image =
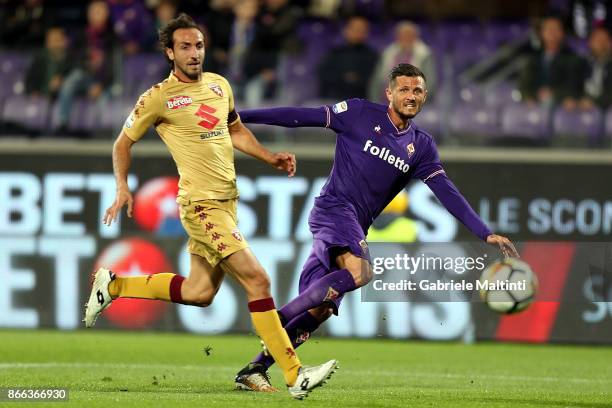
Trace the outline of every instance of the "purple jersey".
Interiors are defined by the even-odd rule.
[[[406,129],[397,129],[388,114],[388,107],[360,99],[352,99],[332,105],[315,108],[277,108],[240,111],[242,122],[274,125],[288,127],[328,127],[337,133],[335,156],[332,170],[314,205],[309,222],[315,238],[336,245],[347,241],[340,238],[344,235],[350,235],[354,238],[364,237],[373,221],[411,179],[417,178],[426,183],[443,205],[473,233],[484,241],[491,232],[470,206],[444,172],[433,138],[411,121]],[[352,252],[357,253],[359,246],[351,245]]]
[[[373,221],[412,178],[426,180],[444,172],[432,137],[420,129],[412,121],[405,130],[398,130],[388,115],[388,107],[359,99],[353,99],[325,107],[327,118],[326,126],[335,131],[337,136],[334,164],[328,179],[315,203],[316,206],[339,202],[349,204],[354,208],[360,226],[365,234]]]

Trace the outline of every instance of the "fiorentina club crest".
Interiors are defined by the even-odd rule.
[[[408,156],[410,157],[414,154],[415,150],[414,143],[409,143],[411,144],[407,145]]]
[[[223,91],[221,87],[217,84],[215,83],[212,83],[208,84],[208,86],[212,91],[220,97],[223,97]]]
[[[296,344],[300,344],[305,342],[309,339],[310,335],[310,332],[306,331],[298,330],[297,332],[297,336],[295,342]]]
[[[232,235],[236,240],[241,241],[242,241],[242,237],[241,234],[237,228],[232,231]]]
[[[325,301],[329,301],[337,299],[340,293],[331,287],[329,287],[326,295],[324,299],[324,303]]]
[[[376,125],[374,128],[374,131],[379,134],[381,133],[381,127],[380,125]]]

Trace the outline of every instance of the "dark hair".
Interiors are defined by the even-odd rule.
[[[194,28],[199,30],[204,37],[204,30],[188,15],[182,12],[179,16],[169,21],[164,27],[160,28],[158,34],[161,47],[164,55],[171,66],[174,66],[173,61],[169,59],[166,53],[166,48],[173,49],[174,42],[173,41],[173,35],[176,30]]]
[[[413,65],[406,63],[401,63],[396,66],[390,71],[389,76],[389,84],[394,85],[396,78],[400,76],[415,77],[422,77],[425,82],[426,78],[424,74],[420,69]]]

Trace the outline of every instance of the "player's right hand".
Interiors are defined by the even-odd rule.
[[[516,257],[518,259],[519,255],[514,245],[507,237],[495,234],[492,234],[487,237],[486,241],[488,244],[498,246],[505,258]]]
[[[103,218],[103,223],[109,227],[112,222],[116,221],[118,215],[122,207],[127,204],[127,215],[131,218],[132,216],[133,198],[131,193],[127,187],[126,188],[122,188],[117,191],[117,194],[114,203],[106,211]]]

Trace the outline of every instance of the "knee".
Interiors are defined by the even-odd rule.
[[[355,287],[361,287],[366,285],[372,280],[373,276],[373,271],[370,263],[363,261],[360,267],[348,269],[352,276],[355,282]]]
[[[187,304],[195,306],[204,307],[209,306],[212,302],[215,296],[215,292],[211,289],[187,284],[184,284],[182,292],[183,302]]]
[[[325,321],[332,316],[334,309],[328,305],[322,305],[320,306],[309,310],[309,312],[314,318],[320,322],[324,322]]]
[[[192,305],[202,307],[206,307],[212,304],[215,294],[211,291],[207,290],[197,293],[191,300]]]

